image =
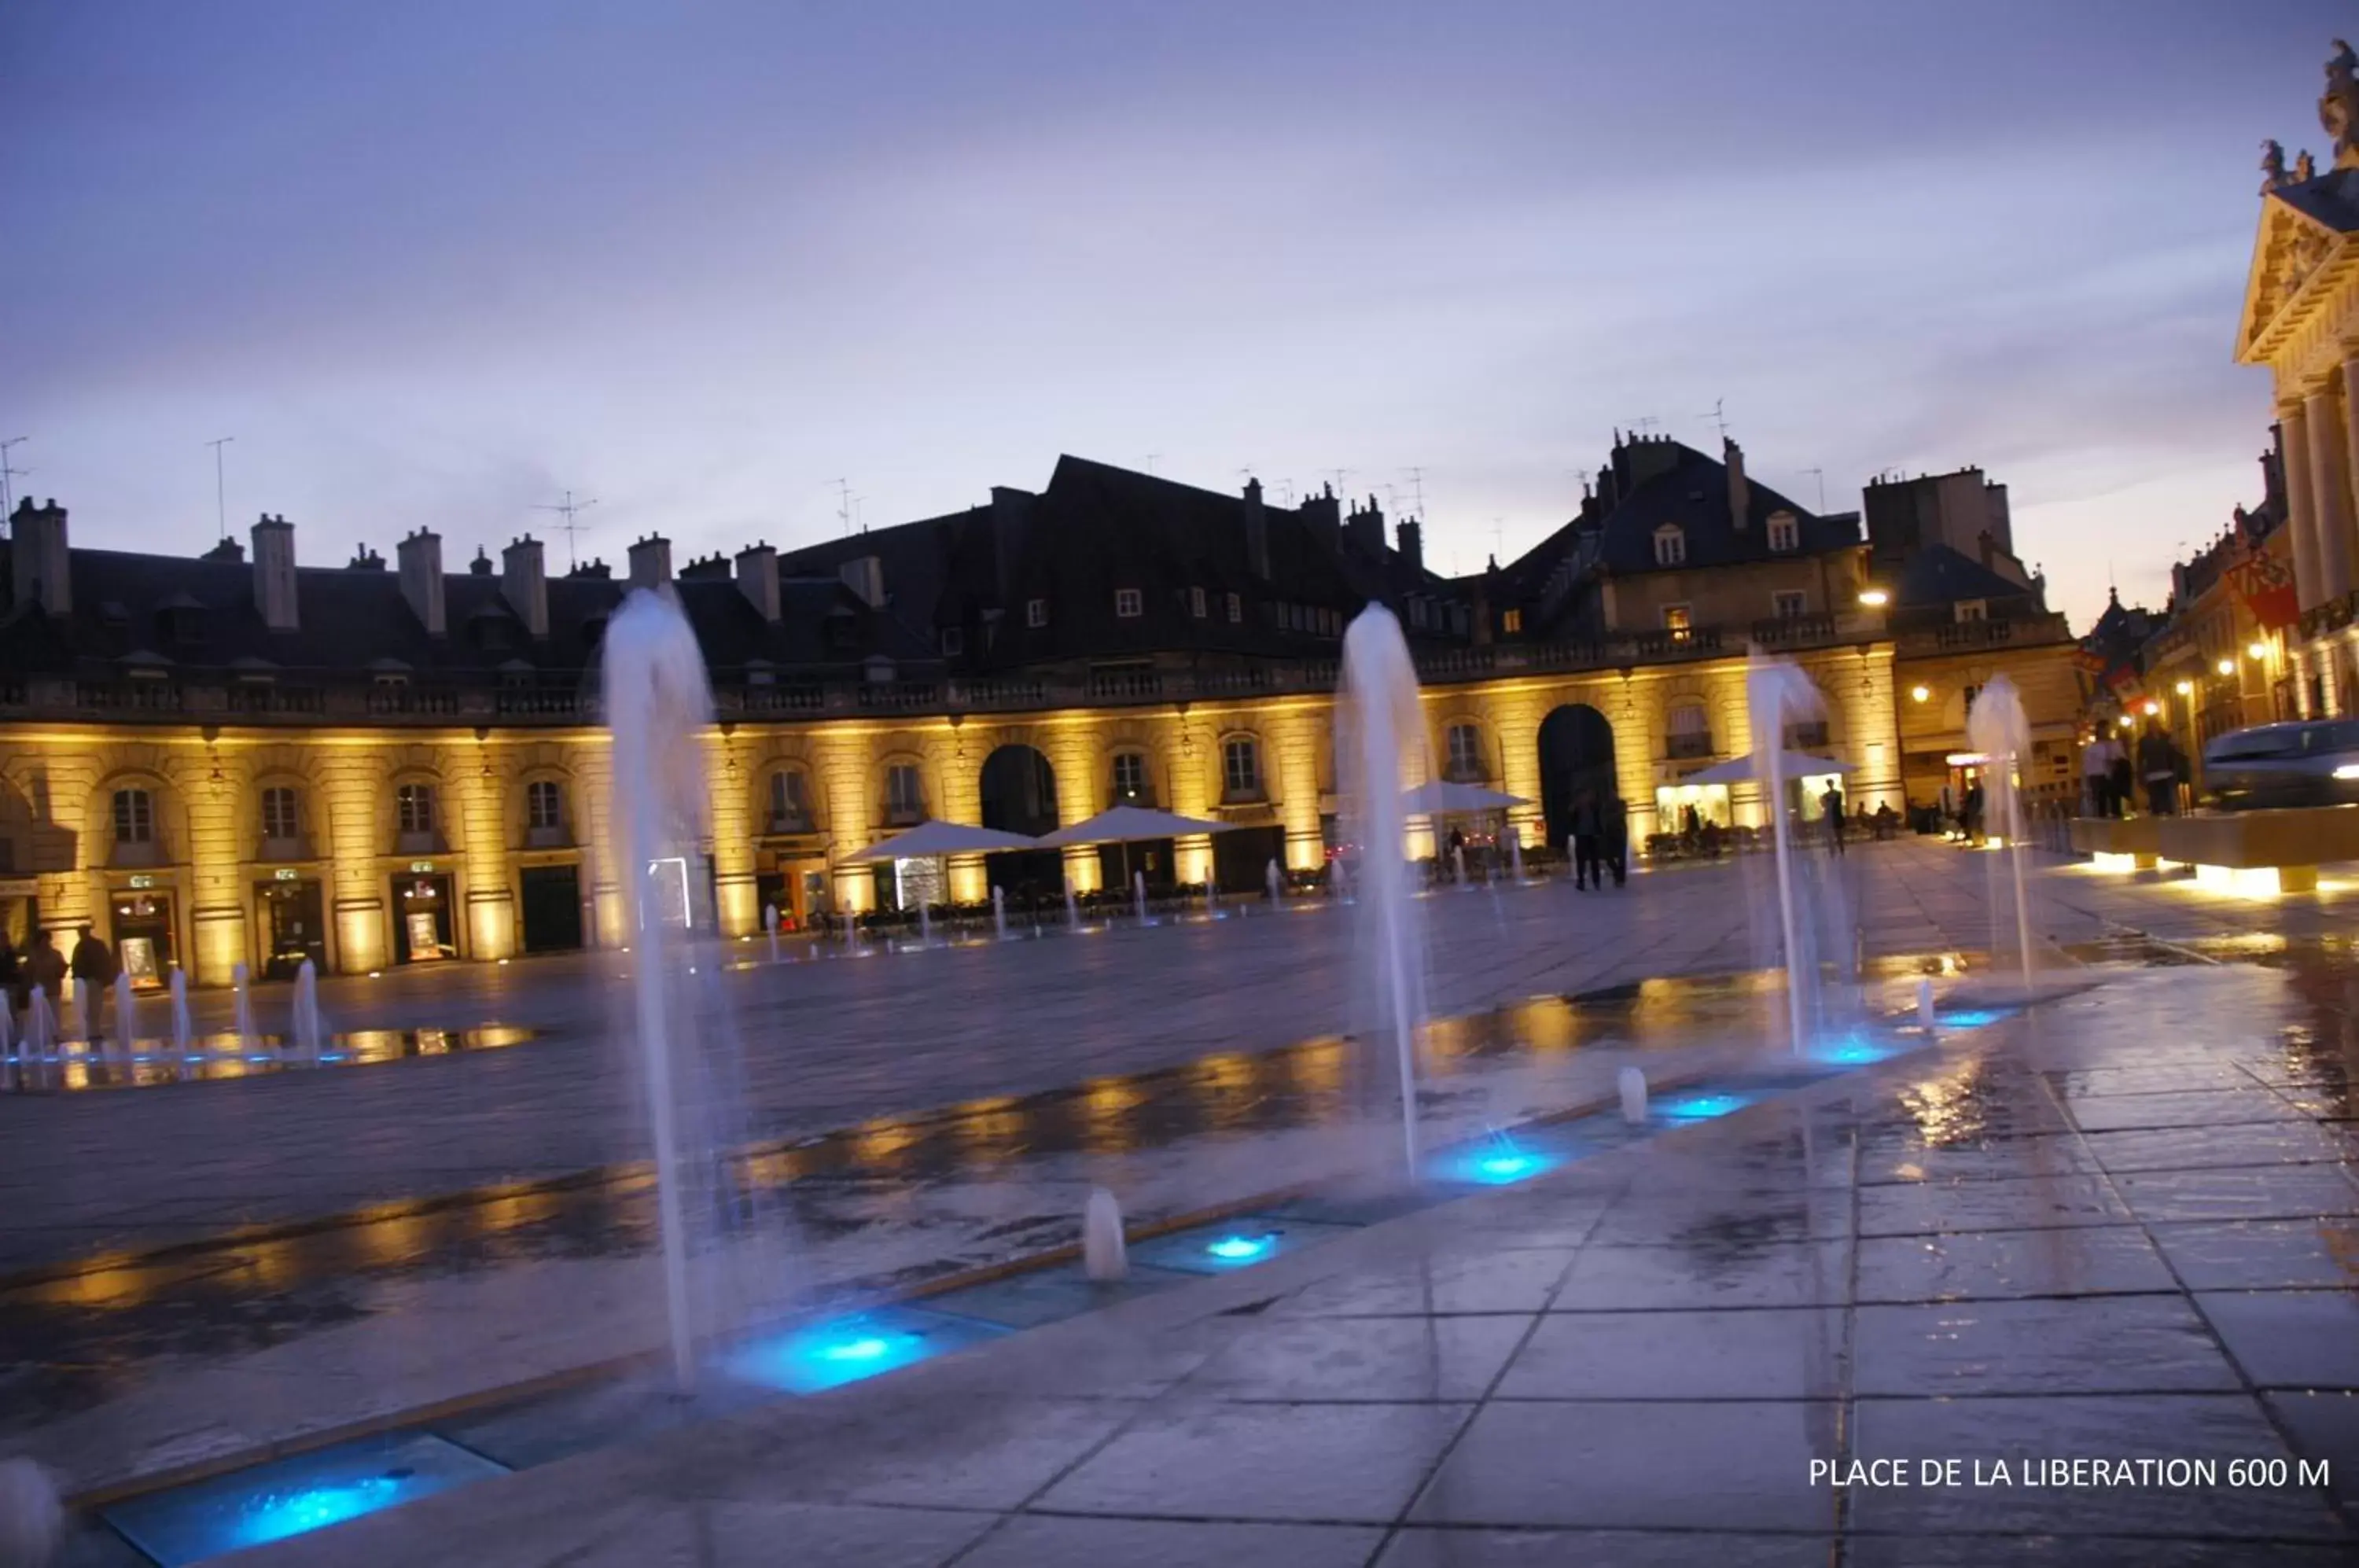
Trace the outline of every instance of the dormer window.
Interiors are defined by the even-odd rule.
[[[1683,530],[1676,525],[1666,524],[1654,532],[1655,561],[1658,566],[1679,566],[1684,564],[1686,558],[1685,536]]]
[[[1503,616],[1503,630],[1506,635],[1514,636],[1522,633],[1522,612],[1520,608],[1511,608],[1505,611]]]
[[[1767,538],[1769,548],[1773,552],[1791,552],[1799,548],[1799,520],[1790,513],[1779,512],[1772,516],[1767,521]]]
[[[1982,622],[1986,618],[1987,602],[1982,599],[1956,601],[1953,607],[1954,619],[1957,623]]]
[[[1034,598],[1027,600],[1026,607],[1026,623],[1027,627],[1036,628],[1045,627],[1048,624],[1048,607],[1046,598]]]
[[[1207,615],[1207,593],[1201,586],[1194,586],[1190,589],[1190,613],[1193,618],[1203,619]]]
[[[941,653],[947,657],[957,657],[963,653],[963,635],[962,627],[943,627],[940,634],[940,645]]]
[[[1120,588],[1115,591],[1115,614],[1120,618],[1139,618],[1143,614],[1143,596],[1141,591],[1135,588]]]
[[[1242,602],[1241,595],[1235,593],[1228,593],[1226,596],[1226,618],[1230,624],[1240,624],[1242,620]]]

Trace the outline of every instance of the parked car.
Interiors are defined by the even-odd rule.
[[[2359,803],[2359,720],[2276,722],[2216,736],[2204,747],[2203,768],[2205,802],[2227,811]]]

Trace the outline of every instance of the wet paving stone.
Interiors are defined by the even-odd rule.
[[[1861,1147],[1858,1180],[1862,1186],[2022,1179],[2027,1171],[2055,1175],[2101,1176],[2103,1169],[2077,1132],[2062,1131],[2005,1138],[1979,1138],[1958,1144],[1929,1144],[1920,1134],[1889,1137]]]
[[[1832,1539],[1818,1536],[1738,1534],[1729,1532],[1540,1530],[1448,1530],[1413,1525],[1397,1533],[1373,1568],[1559,1568],[1567,1564],[1612,1564],[1615,1568],[1682,1568],[1704,1561],[1719,1568],[1824,1568],[1832,1557]]]
[[[1839,1443],[1836,1405],[1793,1402],[1613,1403],[1499,1401],[1484,1407],[1418,1500],[1412,1521],[1469,1525],[1606,1527],[1657,1530],[1826,1531],[1835,1523],[1833,1494],[1798,1484],[1812,1458],[1833,1458]]]
[[[1862,1397],[1886,1395],[2048,1394],[2111,1391],[2210,1391],[2239,1388],[2239,1379],[2201,1317],[2179,1295],[1968,1301],[1920,1306],[1861,1306],[1856,1314],[1854,1384]]]
[[[2359,1153],[2359,1140],[2332,1127],[2306,1122],[2241,1123],[2222,1127],[2180,1127],[2088,1133],[2088,1149],[2109,1173],[2347,1160]]]
[[[958,1561],[959,1568],[1191,1568],[1218,1563],[1223,1568],[1362,1568],[1385,1537],[1382,1530],[1367,1527],[1216,1522],[1029,1515],[1012,1518]]]
[[[2359,1392],[2287,1390],[2267,1392],[2264,1402],[2289,1432],[2294,1447],[2303,1457],[2329,1465],[2332,1488],[2347,1508],[2359,1501]]]
[[[2339,1163],[2250,1168],[2226,1168],[2130,1173],[2115,1178],[2114,1186],[2140,1220],[2150,1222],[2284,1218],[2359,1214],[2359,1190]]]
[[[2088,1226],[1866,1238],[1859,1244],[1855,1298],[1862,1302],[1896,1303],[2169,1291],[2178,1284],[2164,1258],[2138,1226]]]
[[[2331,1568],[2352,1560],[2343,1546],[2234,1540],[2168,1541],[2146,1538],[2049,1534],[2031,1536],[1952,1535],[1932,1538],[1915,1533],[1897,1536],[1868,1536],[1854,1532],[1846,1539],[1844,1562],[1852,1568],[2001,1568],[2020,1564],[2027,1568]]]
[[[1517,1353],[1499,1384],[1497,1398],[1508,1399],[1828,1399],[1843,1393],[1843,1322],[1839,1312],[1820,1309],[1761,1308],[1728,1311],[1557,1313],[1546,1317]]]
[[[2194,1300],[2252,1382],[2261,1388],[2350,1390],[2359,1389],[2359,1298],[2345,1290],[2200,1292]]]
[[[1920,1235],[1951,1232],[2120,1225],[2134,1217],[2109,1181],[2101,1177],[2066,1175],[1959,1182],[1929,1182],[1862,1188],[1859,1196],[1859,1230],[1862,1236]]]
[[[1375,1269],[1353,1270],[1307,1286],[1272,1309],[1280,1315],[1353,1317],[1430,1314],[1493,1313],[1528,1314],[1545,1309],[1575,1258],[1571,1249],[1523,1249],[1488,1254],[1428,1257]]]
[[[1516,1351],[1535,1320],[1527,1315],[1502,1314],[1415,1317],[1263,1318],[1242,1329],[1190,1378],[1189,1388],[1234,1399],[1316,1400],[1463,1401],[1483,1398]]]
[[[1576,1256],[1549,1310],[1559,1312],[1784,1307],[1842,1304],[1849,1290],[1849,1246],[1841,1242],[1797,1244],[1769,1242],[1737,1246],[1627,1247],[1592,1246]]]
[[[2316,1288],[2359,1288],[2359,1216],[2326,1216],[2298,1219],[2157,1224],[2149,1227],[2156,1241],[2188,1288],[2198,1290]]]
[[[1922,1399],[1862,1399],[1857,1405],[1854,1452],[1864,1456],[1980,1462],[1988,1467],[2003,1458],[2018,1475],[2025,1462],[2057,1457],[2216,1461],[2292,1457],[2250,1395],[2131,1395]],[[1854,1530],[1926,1540],[2019,1533],[2060,1537],[2212,1537],[2221,1563],[2242,1563],[2240,1538],[2343,1540],[2344,1529],[2320,1492],[2300,1488],[2134,1486],[2066,1488],[1971,1486],[1858,1489],[1851,1495]]]
[[[2187,1127],[2214,1127],[2229,1124],[2303,1119],[2305,1113],[2277,1094],[2257,1088],[2240,1092],[2202,1092],[2074,1097],[2068,1102],[2074,1122],[2085,1131]]]

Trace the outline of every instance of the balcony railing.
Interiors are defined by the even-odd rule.
[[[1831,640],[1836,634],[1836,618],[1832,613],[1815,613],[1762,619],[1755,622],[1752,634],[1755,639],[1767,647],[1780,648],[1801,646]]]
[[[245,714],[319,715],[327,712],[326,691],[319,687],[289,687],[274,685],[235,685],[226,689],[224,705],[229,712]]]
[[[1712,737],[1709,733],[1670,734],[1667,739],[1667,756],[1669,759],[1683,760],[1709,757],[1713,755]]]

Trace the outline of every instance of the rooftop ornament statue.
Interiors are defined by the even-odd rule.
[[[2359,56],[2345,40],[2334,39],[2334,53],[2325,64],[2326,87],[2319,103],[2320,124],[2332,139],[2333,168],[2339,169],[2359,167]]]
[[[2260,190],[2262,195],[2267,195],[2287,183],[2288,179],[2283,147],[2276,139],[2267,139],[2262,144],[2263,156],[2260,166],[2265,177]]]

